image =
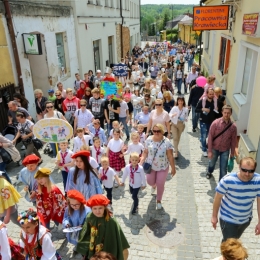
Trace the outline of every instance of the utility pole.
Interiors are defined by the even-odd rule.
[[[201,48],[202,42],[202,31],[200,31],[199,40],[200,51],[199,54],[199,66],[201,66],[201,57],[202,53],[200,52],[202,52]],[[200,6],[202,6],[202,0],[200,0]]]
[[[23,82],[21,69],[19,57],[14,30],[11,13],[9,1],[7,0],[3,0],[4,5],[5,9],[5,14],[8,28],[10,35],[11,41],[14,57],[18,80],[18,84],[20,88],[20,92],[24,95],[24,87]]]

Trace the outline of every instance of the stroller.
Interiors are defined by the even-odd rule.
[[[7,125],[2,132],[2,135],[11,141],[14,139],[18,131],[17,126],[13,124],[11,125]],[[21,138],[19,138],[16,143],[19,143],[21,140]]]

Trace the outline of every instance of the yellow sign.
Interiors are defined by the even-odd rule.
[[[196,31],[196,35],[197,33],[198,37],[201,33],[201,31]]]
[[[228,28],[229,12],[229,6],[227,5],[221,5],[219,6],[197,6],[193,8],[193,16],[194,14],[193,23],[193,31],[214,30],[227,30]]]
[[[73,134],[73,129],[71,125],[66,121],[61,119],[51,118],[49,119],[44,119],[40,120],[35,124],[33,128],[33,132],[34,136],[42,141],[46,142],[57,143],[63,142],[72,138]]]

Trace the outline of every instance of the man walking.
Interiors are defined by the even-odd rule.
[[[234,155],[237,139],[237,127],[230,119],[232,113],[232,109],[230,105],[225,105],[222,109],[222,117],[217,119],[211,124],[208,137],[208,155],[209,161],[208,170],[206,176],[207,179],[210,179],[214,170],[218,157],[220,157],[220,171],[219,182],[227,173],[227,167],[229,155],[230,152],[230,157],[234,157]]]
[[[211,88],[209,88],[206,93],[207,93],[207,98],[205,108],[202,107],[202,99],[199,101],[195,110],[195,112],[200,113],[200,132],[201,136],[200,138],[203,155],[205,157],[209,156],[208,155],[207,152],[206,141],[211,124],[214,120],[215,119],[214,104],[213,98],[214,96],[214,90]]]
[[[216,192],[213,204],[213,210],[211,222],[214,229],[216,229],[218,218],[218,212],[219,216],[220,225],[223,237],[222,242],[230,238],[240,238],[244,231],[250,224],[252,217],[253,202],[257,197],[257,203],[258,223],[255,228],[255,235],[260,235],[260,229],[260,174],[255,173],[256,165],[256,161],[250,157],[246,157],[240,160],[239,171],[230,174],[221,179],[216,189]]]

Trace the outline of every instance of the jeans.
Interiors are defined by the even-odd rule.
[[[219,156],[220,158],[220,169],[219,182],[227,173],[227,169],[229,154],[229,150],[222,152],[221,152],[217,150],[212,149],[212,152],[213,156],[211,160],[209,160],[208,168],[208,172],[211,173],[213,173],[215,166],[216,163],[218,159]]]
[[[210,126],[210,124],[204,123],[201,121],[200,122],[200,132],[201,136],[200,138],[202,149],[203,152],[207,152],[206,139],[207,139]]]
[[[135,211],[137,208],[139,204],[138,194],[140,187],[138,188],[134,188],[129,185],[129,189],[131,194],[132,194],[132,198],[134,202],[133,210]]]
[[[68,174],[69,173],[65,171],[61,171],[63,180],[64,190],[65,192],[67,180]]]
[[[176,80],[178,92],[181,93],[182,82],[182,78]]]
[[[195,111],[196,107],[194,106],[192,106],[192,123],[193,129],[196,129],[198,126],[198,122],[200,115],[200,113],[196,113]]]
[[[123,124],[124,128],[127,138],[129,138],[129,132],[128,127],[126,121],[126,117],[119,117],[119,122],[121,122]]]
[[[12,184],[11,180],[5,169],[6,167],[6,163],[5,162],[1,162],[0,165],[0,171],[4,172],[2,174],[4,178],[5,176],[5,178],[8,182]]]
[[[57,156],[56,143],[50,143],[51,149],[52,147],[53,157],[56,157]]]
[[[223,237],[222,242],[226,241],[229,238],[234,238],[239,239],[247,227],[250,225],[251,219],[247,222],[243,224],[236,224],[230,223],[225,221],[220,218],[220,225]]]
[[[141,113],[141,108],[142,110],[141,106],[139,109],[133,108],[134,116],[134,120],[136,116],[140,111]]]
[[[188,63],[188,71],[191,71],[191,68],[193,64],[193,60],[189,60]]]
[[[113,188],[107,188],[104,186],[105,189],[107,193],[107,197],[110,201],[110,204],[112,204],[112,192]]]

